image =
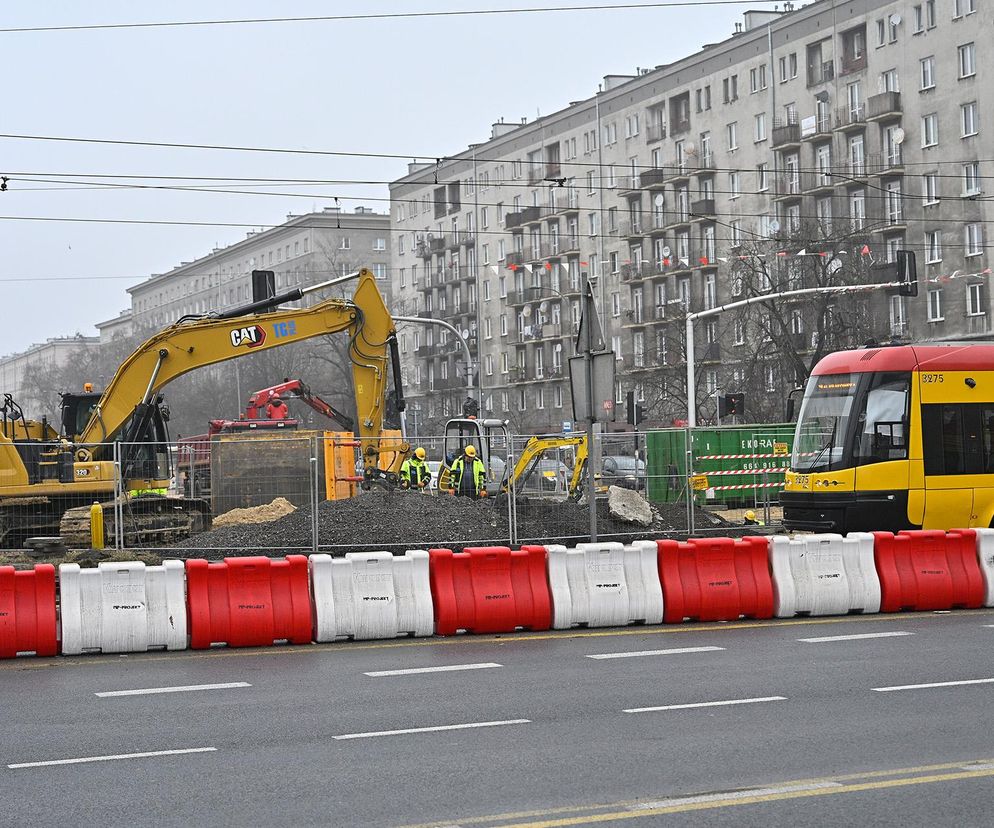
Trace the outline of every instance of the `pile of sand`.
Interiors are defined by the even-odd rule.
[[[244,508],[237,508],[213,518],[213,527],[219,527],[252,524],[267,523],[278,519],[294,512],[297,508],[289,501],[282,497],[278,497],[270,503],[256,507]]]

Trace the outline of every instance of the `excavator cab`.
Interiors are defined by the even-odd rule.
[[[68,440],[74,440],[78,435],[82,434],[96,406],[101,398],[102,394],[97,392],[87,391],[80,393],[65,392],[61,394],[62,436]]]
[[[447,486],[449,468],[456,458],[460,456],[467,445],[473,444],[487,471],[488,492],[493,494],[503,490],[509,469],[507,460],[510,449],[510,439],[506,421],[495,419],[479,419],[469,417],[452,419],[447,422],[443,450],[442,465],[439,476],[439,487],[444,490]]]

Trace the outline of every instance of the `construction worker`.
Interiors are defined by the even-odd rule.
[[[431,474],[426,461],[426,452],[424,448],[417,447],[412,456],[405,459],[400,470],[401,488],[417,489],[423,491],[427,489],[431,480]]]
[[[486,497],[486,471],[484,463],[477,456],[477,451],[474,445],[470,444],[463,449],[463,454],[452,463],[449,477],[451,493],[457,496],[467,496],[476,499],[482,496]]]
[[[752,510],[747,510],[744,516],[743,525],[761,526],[764,525],[763,522],[758,520],[754,511]]]
[[[281,420],[289,418],[289,411],[288,407],[279,396],[275,395],[268,400],[266,411],[267,419],[274,420]]]

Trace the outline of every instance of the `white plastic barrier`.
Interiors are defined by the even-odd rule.
[[[986,528],[980,528],[976,530],[977,555],[979,564],[985,585],[985,595],[984,606],[989,607],[994,606],[994,529]]]
[[[629,546],[618,543],[581,543],[574,550],[558,544],[547,546],[547,565],[553,605],[553,628],[564,629],[580,625],[591,626],[619,626],[634,623],[661,624],[663,619],[663,595],[657,567],[657,545],[651,541],[638,541]]]
[[[407,635],[430,636],[434,631],[433,607],[430,588],[428,555],[426,551],[409,550],[402,556],[394,556],[387,552],[349,553],[342,558],[334,558],[326,554],[310,555],[309,562],[313,598],[315,641],[322,642],[345,638],[362,639],[390,638]]]
[[[185,574],[183,561],[166,559],[161,566],[147,566],[142,562],[100,563],[97,568],[82,569],[76,564],[62,564],[59,568],[59,586],[61,629],[61,650],[63,654],[141,652],[153,649],[181,650],[187,647],[187,612],[185,600]]]
[[[814,615],[846,614],[851,611],[876,614],[880,610],[881,588],[874,561],[873,535],[869,533],[849,533],[846,537],[836,534],[821,534],[789,537],[771,536],[769,550],[774,592],[774,616],[791,617],[799,613]]]

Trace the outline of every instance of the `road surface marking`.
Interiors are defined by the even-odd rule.
[[[621,652],[585,655],[588,659],[613,659],[677,654],[706,652],[715,651],[722,651],[726,648],[715,646],[703,646],[699,647],[675,648],[670,649],[652,650],[629,652]]]
[[[676,635],[761,629],[773,629],[797,626],[816,626],[840,624],[871,624],[879,622],[893,623],[892,613],[885,614],[764,620],[676,625],[602,630],[567,630],[538,633],[516,633],[512,636],[502,635],[458,636],[375,642],[338,642],[297,646],[277,646],[264,648],[230,649],[220,648],[202,651],[160,653],[156,652],[129,654],[131,661],[154,661],[167,659],[171,661],[279,656],[346,655],[353,651],[424,647],[474,646],[488,642],[498,642],[503,645],[536,641],[656,635]],[[0,661],[0,671],[26,671],[56,667],[76,669],[107,663],[120,663],[119,656],[94,656],[83,659],[54,657]],[[929,611],[902,613],[902,622],[936,620],[936,615]],[[994,615],[994,608],[953,611],[949,617]]]
[[[631,713],[652,712],[696,708],[700,708],[737,705],[781,701],[786,700],[786,697],[778,696],[773,696],[769,697],[764,697],[693,703],[626,709],[622,712]]]
[[[175,693],[208,690],[218,690],[249,687],[253,686],[246,682],[233,682],[229,683],[181,686],[112,691],[98,692],[94,694],[98,697],[103,698],[113,697]]]
[[[781,791],[815,790],[824,787],[833,789],[837,786],[823,784],[923,774],[952,769],[971,772],[994,769],[994,760],[987,758],[937,764],[852,773],[848,774],[792,780],[769,786]],[[550,808],[442,820],[403,826],[403,828],[436,828],[500,823],[504,828],[509,820],[535,819],[542,817],[547,819],[555,815],[574,814],[597,811],[618,810],[635,811],[637,805],[642,804],[642,800],[634,801],[629,800],[620,802],[562,806]],[[693,796],[703,797],[709,794],[693,794],[682,797],[676,796],[664,797],[660,800],[685,800]],[[756,789],[748,789],[748,793],[755,795]],[[730,790],[729,794],[739,793]]]
[[[737,791],[696,796],[675,797],[652,802],[640,803],[629,806],[628,810],[634,811],[647,810],[653,810],[681,805],[718,802],[757,796],[765,796],[802,791],[811,791],[826,788],[837,788],[842,786],[841,782],[828,781],[807,784],[789,785],[765,788],[747,789]]]
[[[144,752],[128,754],[97,756],[10,764],[6,765],[10,769],[17,769],[76,764],[166,756],[213,752],[217,751],[217,747],[198,747],[200,748],[179,749]]]
[[[347,734],[334,736],[334,740],[346,740],[386,736],[433,732],[480,728],[531,723],[529,719],[508,720],[470,723],[393,730]]]
[[[869,633],[819,637],[797,639],[798,641],[808,643],[819,643],[839,641],[857,640],[879,638],[907,636],[913,635],[915,633],[904,631],[890,631],[886,632]]]
[[[909,685],[871,688],[877,692],[888,692],[906,690],[922,689],[983,684],[994,683],[994,678],[985,678],[983,679],[961,680],[945,682],[940,682]]]
[[[502,667],[503,665],[496,663],[471,663],[473,664],[450,665],[416,668],[366,672],[365,676],[377,677],[406,675],[441,672],[472,670]]]

